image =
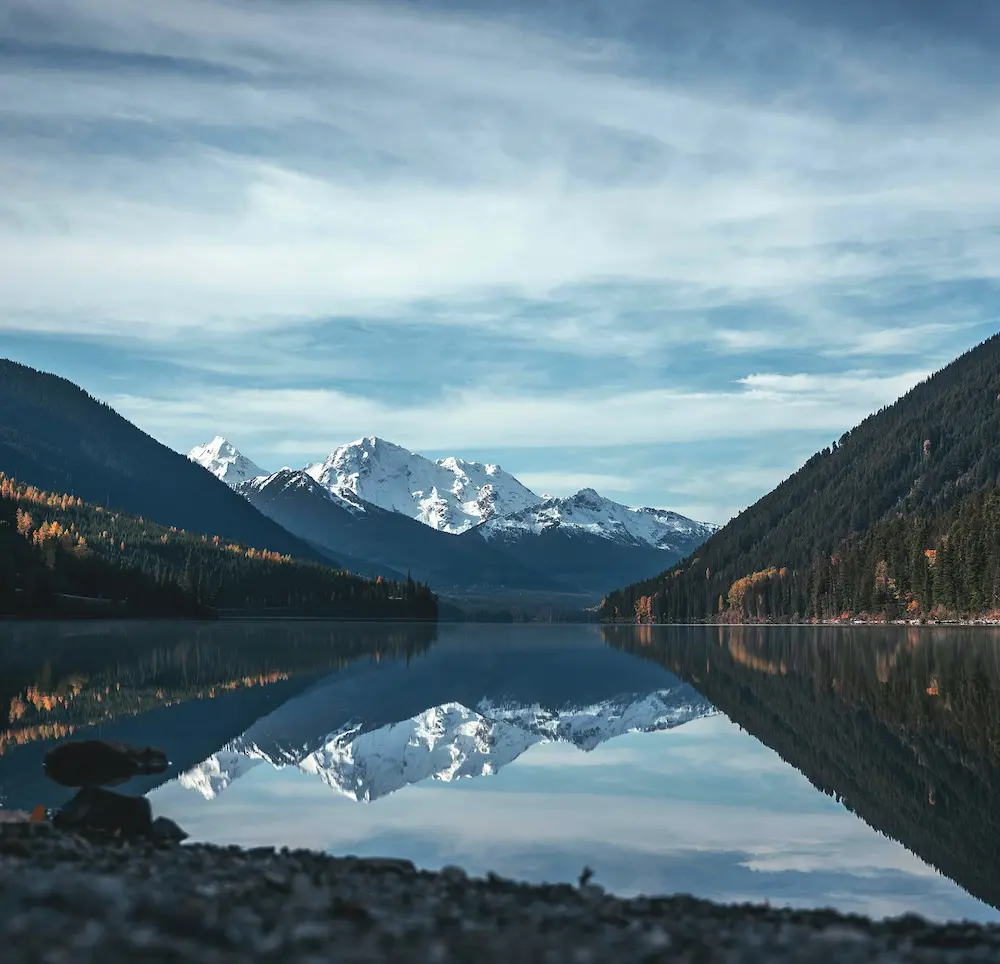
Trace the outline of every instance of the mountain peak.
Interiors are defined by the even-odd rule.
[[[231,486],[266,474],[261,468],[240,453],[238,449],[223,436],[217,435],[209,442],[194,447],[188,454],[189,459],[205,468],[218,478]]]
[[[363,437],[339,447],[336,451],[357,448],[370,451],[377,448],[388,449],[397,449],[401,447],[377,436],[373,435],[371,436]]]
[[[223,436],[217,435],[209,442],[195,448],[207,453],[211,453],[217,456],[237,456],[239,453],[231,442]]]
[[[550,498],[507,517],[490,519],[481,529],[485,538],[500,537],[506,541],[531,533],[538,534],[548,529],[560,528],[603,537],[622,544],[645,545],[675,552],[688,550],[698,545],[716,530],[717,526],[692,520],[668,510],[629,507],[602,496],[593,488],[585,487],[569,498]]]
[[[374,435],[339,447],[322,462],[309,465],[304,471],[332,493],[343,496],[347,492],[376,506],[408,516],[436,529],[456,534],[464,532],[495,516],[518,511],[541,502],[538,496],[496,465],[467,461],[453,456],[434,461]]]

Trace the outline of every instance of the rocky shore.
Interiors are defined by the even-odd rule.
[[[113,964],[135,960],[208,964],[254,961],[293,962],[570,962],[574,964],[652,961],[719,962],[927,962],[1000,960],[1000,929],[963,924],[934,926],[915,916],[877,923],[828,911],[795,911],[756,907],[727,907],[685,897],[621,900],[592,885],[527,886],[496,878],[470,879],[457,867],[436,873],[418,872],[408,861],[335,858],[309,851],[243,850],[140,840],[131,843],[58,831],[45,821],[0,825],[0,946],[5,964]]]

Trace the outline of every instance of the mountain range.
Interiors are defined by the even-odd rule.
[[[340,447],[323,460],[269,474],[222,437],[195,448],[188,459],[166,447],[67,379],[0,359],[0,472],[24,485],[77,497],[100,512],[102,507],[187,533],[345,568],[362,576],[401,579],[409,573],[438,591],[487,601],[513,594],[527,605],[558,598],[561,608],[575,610],[598,601],[609,588],[659,573],[715,529],[659,510],[632,510],[585,490],[566,500],[541,497],[499,466],[451,458],[433,461],[373,436]]]
[[[587,488],[568,498],[541,497],[499,466],[452,457],[433,461],[377,437],[367,437],[339,447],[324,460],[267,474],[222,436],[191,450],[188,457],[231,486],[265,514],[295,534],[365,572],[385,571],[394,575],[404,570],[440,589],[488,592],[492,589],[580,592],[596,596],[627,580],[660,572],[717,529],[666,510],[626,507]]]
[[[340,494],[350,493],[364,501],[413,518],[435,529],[459,535],[495,516],[516,512],[538,503],[539,497],[498,465],[472,462],[452,457],[433,461],[377,437],[367,437],[339,447],[323,461],[305,466],[304,472],[332,492]]]

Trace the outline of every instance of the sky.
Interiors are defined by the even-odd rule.
[[[338,0],[0,0],[0,355],[70,378],[179,452],[222,433],[263,468],[305,464],[358,437],[377,435],[433,458],[451,455],[498,463],[537,491],[566,496],[586,485],[628,504],[666,507],[722,524],[846,430],[1000,328],[1000,60],[1000,6],[980,0],[847,0],[837,4],[784,0],[460,0],[345,3]]]

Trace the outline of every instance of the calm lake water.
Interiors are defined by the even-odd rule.
[[[1000,634],[988,629],[789,627],[420,626],[258,622],[202,624],[7,624],[0,626],[0,807],[57,806],[72,793],[44,780],[41,757],[58,739],[97,736],[162,747],[173,763],[168,773],[123,787],[149,796],[156,814],[171,816],[197,841],[316,848],[339,854],[407,857],[426,869],[450,864],[530,881],[575,881],[586,864],[604,888],[623,895],[686,892],[716,900],[832,907],[879,917],[913,911],[934,919],[1000,920]]]

